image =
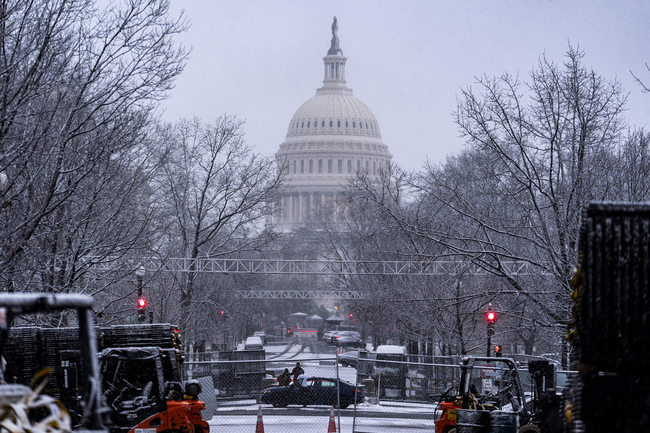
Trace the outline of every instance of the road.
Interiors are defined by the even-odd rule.
[[[351,408],[335,413],[335,424],[340,427],[340,433],[400,433],[421,433],[434,431],[434,415],[435,405],[400,405],[387,403],[382,405],[360,405],[356,411]],[[267,405],[262,405],[262,419],[265,433],[308,433],[327,432],[331,411],[328,407],[292,407],[281,409],[271,407]],[[253,404],[246,406],[245,402],[241,402],[241,406],[237,407],[233,401],[233,407],[220,407],[215,416],[210,422],[210,433],[251,433],[256,431],[259,405]]]
[[[433,424],[421,422],[414,420],[401,422],[394,420],[382,418],[362,420],[357,419],[355,423],[352,417],[335,420],[335,425],[340,433],[383,433],[433,433],[434,429]],[[273,417],[263,416],[264,433],[324,433],[328,431],[329,417],[311,418],[294,418],[289,416]],[[218,423],[210,422],[210,433],[252,433],[256,431],[257,417],[251,417],[245,420],[238,418],[223,420]]]

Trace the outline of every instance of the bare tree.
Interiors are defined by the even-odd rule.
[[[410,260],[415,262],[444,259],[445,249],[438,243],[411,231],[403,230],[404,225],[416,227],[421,231],[426,231],[431,220],[422,216],[437,212],[425,201],[417,201],[415,196],[410,194],[409,175],[392,164],[375,176],[361,171],[352,181],[344,194],[346,206],[344,218],[332,218],[333,213],[326,211],[318,215],[311,225],[312,229],[308,236],[320,247],[321,254],[346,260],[381,261]],[[364,275],[358,276],[343,274],[330,283],[334,286],[366,294],[364,299],[346,301],[348,305],[364,323],[370,325],[375,343],[380,344],[389,339],[396,343],[402,344],[419,342],[421,348],[430,354],[434,353],[434,345],[442,348],[459,347],[455,338],[461,333],[465,341],[471,339],[476,327],[476,313],[465,299],[456,298],[450,294],[457,281],[457,276]],[[458,330],[456,321],[452,320],[459,305],[463,306],[462,314],[472,317],[472,323],[467,323]],[[474,298],[469,303],[476,304],[481,301]]]
[[[608,178],[609,182],[612,186],[614,196],[622,200],[636,202],[646,201],[650,200],[650,134],[642,129],[636,129],[629,133],[619,149],[617,154],[612,156],[616,161],[611,165],[615,168],[608,173]]]
[[[468,350],[477,322],[471,322],[488,302],[496,302],[507,314],[500,325],[519,337],[528,351],[547,333],[558,336],[569,317],[570,280],[577,253],[577,241],[583,207],[588,201],[615,198],[613,184],[607,176],[618,164],[615,157],[624,124],[622,114],[626,98],[618,82],[609,82],[582,65],[583,52],[569,47],[564,65],[560,66],[542,56],[528,83],[506,74],[498,78],[477,79],[480,94],[471,89],[464,90],[455,115],[460,129],[468,143],[468,149],[439,166],[427,165],[422,173],[402,178],[402,192],[410,187],[416,199],[397,202],[396,188],[373,187],[368,183],[357,185],[372,206],[371,212],[386,225],[398,228],[411,243],[399,246],[416,258],[437,260],[446,258],[472,264],[497,277],[500,283],[476,278],[471,290],[459,292],[452,281],[439,282],[444,292],[422,291],[415,298],[439,300],[430,311],[446,311],[435,321],[440,333],[461,343],[460,351]],[[519,261],[538,271],[536,276],[518,275],[505,265],[505,261]]]
[[[88,277],[97,257],[125,253],[139,242],[149,212],[142,198],[152,166],[143,143],[159,99],[164,97],[183,67],[187,52],[173,45],[173,37],[186,28],[182,20],[171,21],[167,18],[168,0],[133,0],[118,6],[113,2],[107,10],[98,10],[92,0],[11,0],[0,3],[0,171],[7,180],[2,192],[2,253],[0,268],[5,288],[31,288],[39,290],[101,290],[101,286],[85,287],[81,277]]]
[[[503,279],[518,293],[528,296],[531,302],[545,314],[551,324],[562,324],[569,318],[568,299],[572,269],[575,263],[582,209],[588,201],[609,198],[608,186],[600,180],[608,171],[609,156],[618,144],[623,123],[622,112],[626,99],[618,82],[609,82],[582,65],[583,52],[569,47],[563,69],[542,55],[538,68],[531,72],[529,83],[525,85],[517,78],[507,75],[495,79],[483,78],[476,81],[482,93],[478,95],[472,89],[464,90],[456,115],[458,125],[472,150],[464,154],[462,164],[450,163],[439,171],[431,166],[419,185],[425,198],[444,204],[461,225],[457,228],[433,235],[450,249]],[[526,282],[503,266],[503,260],[520,260],[538,268],[540,276],[535,282]],[[553,277],[545,286],[556,288],[544,295],[538,291],[545,274]],[[467,183],[461,184],[456,176],[462,170],[466,170]],[[522,87],[530,94],[524,97]]]
[[[164,178],[160,180],[161,197],[158,202],[172,206],[166,211],[169,218],[168,239],[168,249],[187,259],[236,255],[253,250],[269,239],[264,228],[265,219],[281,185],[282,174],[273,159],[254,154],[244,140],[241,122],[232,117],[224,116],[206,125],[198,119],[179,121],[170,139],[170,152],[164,168]],[[199,274],[193,261],[189,270],[178,280],[180,308],[178,320],[185,325],[192,321],[192,306],[203,298],[196,293]]]
[[[645,84],[643,80],[636,76],[631,70],[630,73],[633,77],[637,83],[642,89],[642,91],[646,93],[650,93],[650,88]],[[646,63],[645,65],[647,70],[650,71],[650,66]]]

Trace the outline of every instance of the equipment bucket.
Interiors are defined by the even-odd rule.
[[[457,414],[456,429],[457,433],[489,433],[490,411],[462,409],[457,409]]]
[[[490,433],[517,433],[518,429],[518,418],[516,413],[508,412],[494,411],[490,413]]]

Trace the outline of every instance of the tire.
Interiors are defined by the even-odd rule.
[[[273,407],[279,408],[283,408],[287,407],[287,403],[285,398],[282,396],[275,396],[272,402]]]
[[[341,365],[344,367],[348,367],[349,365],[350,364],[346,361],[341,361]]]

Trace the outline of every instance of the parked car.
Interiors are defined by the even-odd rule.
[[[356,350],[354,351],[349,351],[338,355],[337,358],[338,362],[344,367],[350,366],[356,368],[361,351],[369,355],[369,352],[365,350]]]
[[[332,336],[331,341],[334,344],[338,346],[344,346],[363,347],[364,345],[361,336],[358,332],[354,331],[339,331],[334,335]]]
[[[309,384],[309,389],[307,401],[307,405],[324,405],[345,408],[354,403],[362,403],[364,399],[363,387],[342,380],[338,380],[339,396],[337,400],[337,378],[309,377],[307,380]],[[263,390],[260,395],[259,402],[263,404],[270,404],[276,407],[286,407],[289,405],[302,405],[301,398],[301,384],[293,382],[287,386],[276,386]]]
[[[262,341],[263,344],[266,344],[266,336],[265,331],[255,331],[253,335],[254,336],[259,337]]]
[[[325,331],[322,336],[323,341],[330,343],[332,342],[332,337],[338,333],[340,331],[334,330],[327,330],[329,331]]]
[[[245,344],[245,349],[248,350],[262,350],[263,348],[263,343],[261,338],[257,336],[251,336],[246,339]]]

